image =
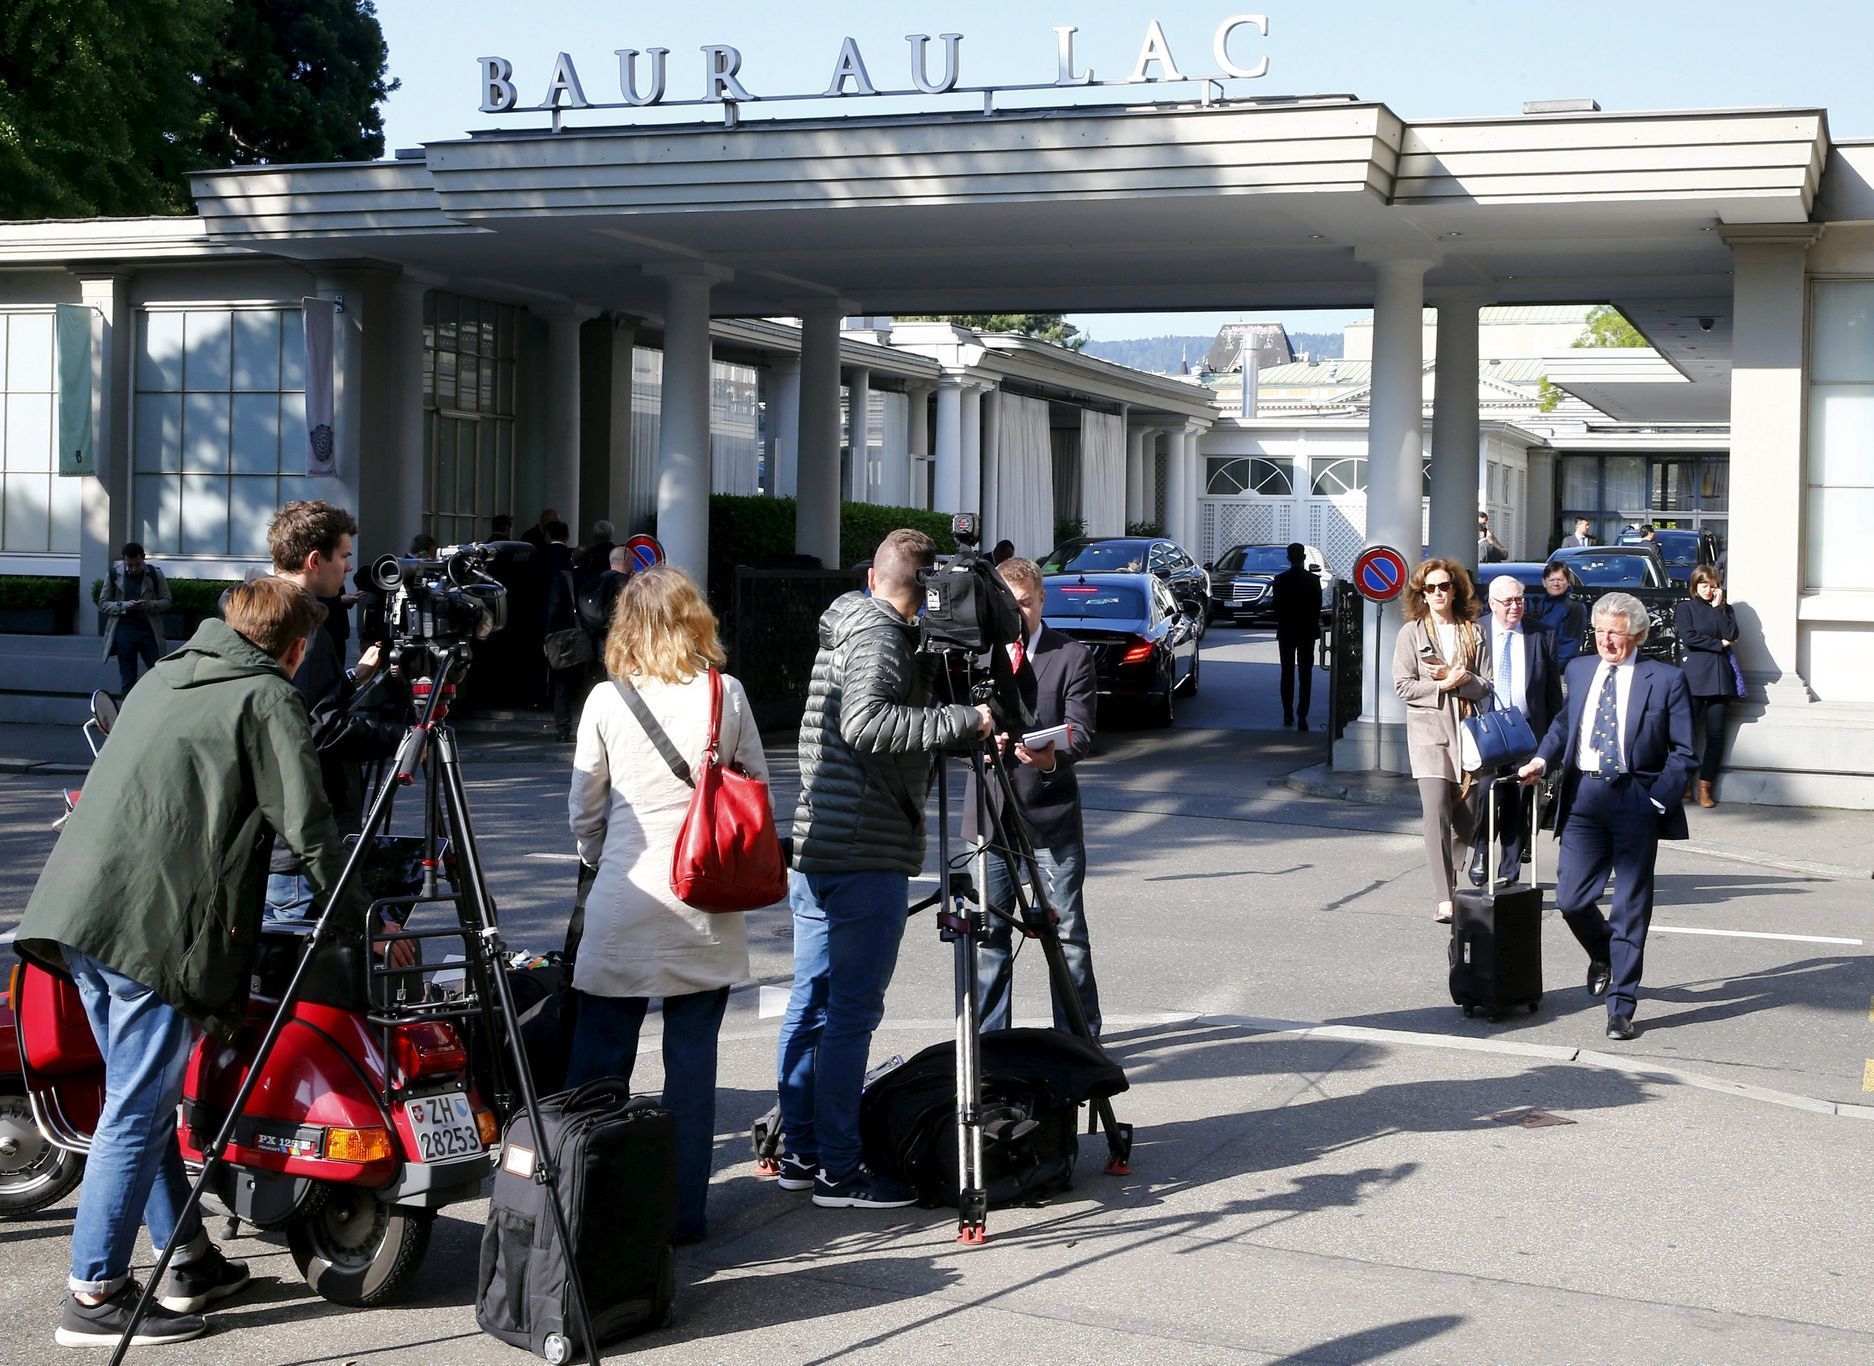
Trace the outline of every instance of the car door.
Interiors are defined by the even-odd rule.
[[[1190,671],[1197,647],[1197,631],[1194,617],[1186,611],[1166,584],[1156,578],[1153,582],[1153,595],[1156,612],[1166,625],[1164,639],[1170,656],[1169,669],[1173,686],[1180,684]]]

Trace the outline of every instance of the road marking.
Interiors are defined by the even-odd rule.
[[[577,853],[535,852],[522,856],[528,859],[565,862],[577,862],[579,857]]]
[[[1797,935],[1656,925],[1650,926],[1653,933],[1661,933],[1743,938],[1791,942],[1860,946],[1864,944],[1863,939]],[[1870,1010],[1870,1018],[1874,1018],[1874,1010]]]
[[[1874,1092],[1874,1058],[1865,1062],[1864,1071],[1863,1092]]]
[[[1871,1023],[1874,1023],[1874,1001],[1871,1001],[1869,1012],[1869,1019]]]

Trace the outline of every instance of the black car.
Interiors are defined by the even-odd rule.
[[[1209,621],[1210,583],[1208,573],[1181,547],[1170,539],[1142,537],[1108,538],[1079,537],[1063,542],[1038,563],[1044,575],[1059,573],[1150,573],[1165,583],[1185,614],[1195,623],[1197,634],[1201,637]]]
[[[1289,567],[1285,544],[1242,544],[1228,549],[1212,564],[1204,565],[1210,576],[1210,617],[1216,620],[1272,624],[1274,620],[1272,578]],[[1304,546],[1304,566],[1321,584],[1324,621],[1331,615],[1333,575],[1318,547]]]
[[[1624,591],[1639,599],[1647,610],[1653,626],[1640,650],[1642,656],[1677,664],[1680,652],[1673,621],[1676,607],[1686,596],[1684,589],[1671,583],[1658,550],[1638,544],[1629,546],[1570,547],[1556,550],[1551,558],[1565,563],[1583,583],[1582,598],[1592,611],[1593,602],[1610,591]],[[1587,636],[1584,652],[1593,651],[1592,635]]]
[[[1162,580],[1148,573],[1099,572],[1049,575],[1044,578],[1044,623],[1086,644],[1093,651],[1100,702],[1132,710],[1153,726],[1169,726],[1173,721],[1176,693],[1196,694],[1200,663],[1197,631],[1192,617],[1181,609]]]
[[[1718,546],[1715,536],[1710,531],[1672,528],[1658,528],[1652,546],[1661,557],[1668,577],[1673,583],[1683,586],[1687,584],[1693,571],[1702,565],[1716,565],[1718,558]],[[1644,545],[1639,530],[1625,530],[1619,534],[1619,546]]]

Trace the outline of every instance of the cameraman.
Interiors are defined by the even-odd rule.
[[[1022,820],[1033,841],[1037,864],[1047,880],[1047,898],[1056,916],[1064,959],[1093,1037],[1100,1036],[1101,1018],[1082,897],[1086,870],[1082,816],[1074,764],[1091,752],[1097,697],[1094,657],[1085,645],[1042,624],[1046,590],[1040,569],[1032,560],[1012,557],[996,567],[1022,611],[1026,639],[1008,647],[1017,685],[1034,715],[1037,731],[1069,724],[1070,738],[1033,751],[1005,734],[998,737],[1003,753],[1017,761],[1009,773],[1016,811],[1005,809],[999,786],[991,786],[990,800],[999,822]],[[1010,1026],[1013,961],[1011,952],[1014,863],[992,844],[987,861],[987,904],[995,913],[988,939],[978,953],[982,1030],[1004,1029]],[[1055,1028],[1070,1032],[1067,1012],[1058,996],[1052,1003]],[[977,808],[972,792],[965,797],[966,822],[973,826]]]
[[[778,1090],[787,1150],[780,1163],[783,1189],[812,1189],[816,1206],[890,1208],[914,1203],[913,1188],[869,1171],[862,1163],[858,1111],[871,1037],[881,1018],[907,915],[910,877],[924,866],[924,800],[932,777],[929,751],[992,730],[987,706],[930,705],[936,658],[918,655],[919,572],[934,564],[934,545],[923,532],[901,528],[881,542],[868,573],[870,594],[853,591],[838,598],[823,615],[798,750],[802,790],[793,823],[794,869],[789,878],[796,972],[778,1047]]]

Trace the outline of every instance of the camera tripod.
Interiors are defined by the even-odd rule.
[[[484,1039],[506,1039],[505,1064],[491,1060],[497,1114],[510,1114],[516,1094],[538,1137],[545,1132],[505,965],[506,954],[472,828],[456,738],[446,719],[469,665],[468,646],[425,644],[433,677],[412,684],[412,702],[421,708],[375,791],[358,838],[308,935],[296,966],[213,1139],[202,1148],[203,1166],[176,1221],[178,1234],[199,1207],[218,1166],[224,1164],[234,1132],[301,995],[319,946],[340,932],[339,911],[345,892],[357,883],[375,839],[388,830],[398,789],[424,782],[423,888],[421,896],[391,899],[396,905],[449,899],[455,906],[459,927],[457,931],[393,932],[382,937],[385,944],[458,934],[466,949],[465,982],[473,986]],[[587,1360],[601,1360],[548,1145],[541,1143],[532,1179],[545,1186]],[[109,1362],[121,1362],[177,1249],[174,1235],[162,1251]],[[436,895],[445,828],[457,870],[451,874],[453,896]],[[394,967],[388,962],[368,969],[373,980],[400,980],[422,972],[422,965]],[[469,1013],[461,1005],[435,1010],[437,1015]]]
[[[910,909],[913,914],[929,904],[941,905],[937,918],[940,938],[954,945],[955,977],[959,1244],[978,1245],[986,1241],[987,1191],[983,1169],[984,1115],[981,1081],[981,1001],[976,949],[990,935],[994,916],[1007,921],[1012,930],[1041,944],[1054,999],[1061,1004],[1073,1035],[1098,1047],[1067,965],[1034,845],[1017,814],[1013,786],[994,737],[963,754],[973,777],[979,840],[973,857],[975,878],[954,871],[950,852],[948,754],[939,751],[937,773],[939,891]],[[1091,1097],[1088,1134],[1104,1130],[1108,1146],[1107,1173],[1130,1174],[1132,1125],[1118,1121],[1106,1096]],[[993,854],[1008,861],[1014,914],[988,906],[988,858]],[[1000,801],[991,801],[989,782],[993,781]],[[1033,895],[1023,890],[1024,873]]]

